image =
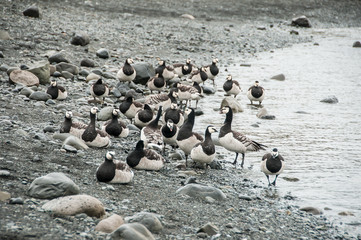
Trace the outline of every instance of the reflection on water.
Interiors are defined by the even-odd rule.
[[[354,41],[359,40],[361,29],[334,29],[323,31],[313,32],[314,38],[318,45],[312,43],[297,45],[291,48],[277,50],[273,53],[262,53],[255,59],[250,60],[251,67],[239,67],[240,62],[235,65],[227,67],[228,72],[222,71],[218,78],[218,90],[215,95],[207,97],[201,101],[200,105],[205,115],[196,118],[195,130],[203,132],[206,125],[211,123],[220,127],[224,120],[224,116],[217,113],[212,109],[219,106],[224,94],[222,86],[228,73],[232,74],[234,79],[239,81],[244,91],[237,97],[245,111],[235,114],[233,128],[241,131],[252,139],[269,146],[269,148],[277,147],[287,162],[286,171],[279,177],[278,188],[284,194],[290,191],[298,198],[300,206],[313,206],[321,209],[328,208],[333,210],[324,210],[325,215],[337,221],[345,223],[348,231],[356,234],[361,232],[361,226],[346,225],[352,222],[361,222],[361,156],[361,48],[351,48]],[[276,116],[276,120],[261,120],[256,117],[258,109],[250,105],[245,93],[256,79],[266,90],[266,96],[263,105],[269,113]],[[267,180],[259,169],[259,162],[265,152],[246,153],[245,168],[254,165],[254,177],[266,186]],[[330,104],[319,102],[324,98],[334,94],[340,101],[336,104]],[[287,77],[285,81],[270,80],[270,77],[282,73]],[[352,212],[355,216],[339,216],[338,213],[345,211]],[[298,178],[298,182],[287,181],[281,177]],[[233,152],[226,157],[231,162],[235,156]],[[228,153],[221,148],[217,148],[218,152]],[[253,123],[258,123],[259,127],[251,127]]]

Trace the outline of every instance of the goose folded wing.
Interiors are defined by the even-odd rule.
[[[163,157],[156,152],[150,149],[144,149],[144,153],[145,155],[149,160],[160,161],[160,160],[164,161]]]

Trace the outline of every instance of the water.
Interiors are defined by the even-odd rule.
[[[298,205],[318,207],[332,220],[343,224],[346,230],[354,235],[361,234],[361,226],[352,226],[348,223],[356,222],[361,223],[361,118],[361,48],[351,48],[354,41],[359,40],[361,29],[332,29],[328,30],[310,30],[319,46],[310,43],[296,45],[290,48],[277,50],[272,53],[262,53],[253,59],[247,61],[252,67],[240,67],[241,60],[234,66],[227,66],[228,72],[222,71],[218,78],[218,90],[215,95],[206,97],[200,104],[205,114],[196,118],[195,130],[203,132],[207,124],[212,124],[220,128],[224,120],[225,116],[219,114],[212,109],[219,106],[224,96],[222,86],[228,73],[241,83],[243,91],[238,98],[245,112],[235,114],[233,128],[242,132],[254,140],[267,145],[271,148],[277,147],[286,160],[287,165],[286,169],[277,182],[279,191],[284,194],[290,191],[293,195],[298,197]],[[276,120],[261,120],[256,117],[258,109],[249,105],[246,92],[256,79],[266,90],[266,96],[263,105],[269,113],[276,116]],[[254,176],[260,183],[267,185],[267,179],[259,169],[260,160],[265,152],[246,153],[245,167],[253,166]],[[319,101],[331,95],[335,95],[340,101],[336,104],[327,104]],[[282,73],[287,77],[285,81],[270,80],[270,77]],[[341,216],[337,214],[344,211],[350,212],[355,216]],[[298,178],[297,182],[287,181],[281,177]],[[236,154],[227,154],[227,158],[231,162]],[[251,127],[253,123],[258,123],[260,127]],[[228,153],[221,148],[216,148],[222,153]],[[297,113],[299,110],[306,113]],[[322,210],[329,207],[331,210]]]

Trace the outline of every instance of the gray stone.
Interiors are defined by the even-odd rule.
[[[67,79],[73,79],[74,77],[75,76],[71,73],[67,71],[62,71],[61,73],[64,78]]]
[[[219,231],[217,227],[212,223],[207,223],[198,230],[197,233],[203,232],[210,236],[216,235],[218,232]]]
[[[10,176],[10,172],[6,170],[0,170],[0,176]]]
[[[214,94],[216,92],[214,88],[210,86],[202,86],[204,94]]]
[[[27,87],[25,87],[21,89],[20,94],[23,95],[27,96],[28,98],[34,91],[33,90]]]
[[[102,75],[104,78],[111,79],[116,79],[116,77],[111,73],[107,72],[103,72]]]
[[[243,110],[240,103],[238,102],[236,98],[229,96],[225,98],[224,98],[221,103],[221,108],[225,106],[227,106],[231,107],[234,113],[241,112],[243,112]]]
[[[122,217],[116,214],[113,214],[113,215],[107,218],[102,220],[96,225],[95,230],[98,231],[107,233],[111,233],[123,224],[124,224],[124,221]]]
[[[51,99],[51,95],[50,95],[45,92],[39,91],[35,91],[37,92],[33,92],[29,97],[30,99],[40,101],[48,101],[46,100]]]
[[[27,86],[39,85],[39,79],[37,76],[30,72],[25,70],[15,70],[11,71],[9,78],[10,83],[17,84],[21,84]]]
[[[97,75],[102,76],[103,72],[101,69],[94,69],[92,70],[91,71],[91,72]]]
[[[58,172],[54,172],[35,179],[31,184],[28,190],[28,195],[35,198],[46,199],[51,199],[62,196],[77,194],[80,192],[79,188],[72,180],[62,173]]]
[[[80,66],[89,67],[95,67],[95,62],[93,60],[86,58],[87,59],[82,59],[80,63]]]
[[[7,72],[7,71],[9,67],[8,65],[4,64],[3,63],[0,67],[0,71]]]
[[[114,240],[155,240],[155,239],[150,231],[143,225],[139,223],[130,223],[128,224],[124,224],[122,225],[111,234],[111,238]]]
[[[111,95],[112,93],[115,97],[120,98],[122,95],[118,89],[117,88],[113,88],[111,91]]]
[[[214,159],[209,165],[211,169],[214,169],[219,170],[223,169],[222,165],[219,160]]]
[[[20,205],[24,204],[24,200],[20,197],[16,198],[10,198],[9,200],[9,204],[22,204]]]
[[[75,148],[69,145],[65,144],[61,147],[64,149],[68,152],[77,153],[78,150]]]
[[[59,52],[61,53],[57,53],[49,57],[48,60],[51,63],[57,63],[64,62],[69,63],[69,61],[65,58],[63,53]]]
[[[301,17],[297,17],[293,19],[292,20],[291,25],[294,26],[304,27],[309,28],[311,27],[311,25],[308,18],[305,16],[299,16]]]
[[[283,74],[280,74],[276,75],[272,77],[270,78],[274,80],[284,81],[285,79],[285,75]]]
[[[46,126],[43,130],[44,133],[50,132],[51,133],[55,132],[55,130],[53,126]]]
[[[333,96],[330,96],[321,100],[320,102],[328,103],[333,104],[339,103],[338,102],[338,100],[336,96],[332,95]]]
[[[97,119],[100,121],[106,121],[112,118],[112,112],[114,108],[115,107],[104,107],[106,108],[102,108],[97,115]]]
[[[353,47],[356,48],[361,48],[361,42],[359,41],[357,41],[353,43]]]
[[[82,69],[79,73],[79,75],[86,77],[91,73],[87,70],[85,69]]]
[[[2,51],[0,51],[0,58],[4,58],[4,55]]]
[[[96,55],[100,58],[106,59],[109,58],[110,54],[109,56],[109,51],[107,49],[103,48],[100,49],[96,51]]]
[[[50,99],[49,99],[44,103],[47,105],[55,105],[56,103],[54,100]]]
[[[0,40],[10,40],[11,38],[8,32],[4,30],[0,30]]]
[[[322,211],[320,209],[313,207],[303,207],[298,210],[303,211],[310,213],[314,215],[318,215],[322,214]]]
[[[29,68],[27,71],[31,72],[37,76],[39,80],[39,83],[44,85],[50,83],[50,65],[48,61],[43,61],[35,63],[33,65],[29,66]]]
[[[140,212],[130,217],[126,217],[125,220],[128,223],[132,223],[137,222],[143,224],[147,229],[153,233],[159,233],[163,228],[158,216],[155,214],[147,212]]]
[[[65,71],[72,73],[74,75],[78,75],[79,71],[79,68],[76,66],[72,64],[68,63],[61,62],[56,65],[56,71],[62,72]]]
[[[212,198],[218,201],[223,201],[226,199],[226,195],[219,189],[214,187],[207,186],[199,184],[188,184],[185,186],[180,188],[175,192],[178,194],[188,195],[188,196],[196,198],[206,199],[206,197]]]
[[[84,46],[88,44],[89,44],[90,40],[88,35],[85,33],[76,33],[72,38],[70,42],[71,44],[76,45]]]
[[[11,194],[7,192],[1,191],[0,192],[0,201],[5,201],[11,198]]]
[[[267,109],[263,107],[262,109],[261,107],[256,115],[258,118],[263,119],[270,120],[274,120],[276,117],[274,115],[270,115],[267,110]]]
[[[133,65],[132,65],[136,71],[136,76],[134,80],[132,81],[136,84],[141,84],[146,85],[147,81],[152,77],[155,75],[155,71],[153,67],[150,63],[146,63],[142,62],[141,63],[137,63]]]
[[[26,16],[30,17],[39,18],[41,14],[39,8],[36,6],[31,6],[23,11],[23,15]]]
[[[88,74],[86,78],[86,82],[88,82],[94,80],[96,81],[97,80],[101,78],[102,77],[98,75],[92,72],[93,73]]]
[[[56,71],[51,75],[54,77],[61,77],[62,75],[60,72]]]
[[[136,131],[139,132],[140,131],[139,128],[132,124],[128,124],[127,127],[128,129],[132,131]]]
[[[238,196],[239,198],[240,199],[248,201],[252,201],[252,198],[248,196],[244,195],[240,195]]]

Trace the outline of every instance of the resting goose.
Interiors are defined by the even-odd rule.
[[[158,110],[156,118],[150,122],[150,123],[141,130],[140,139],[144,141],[144,145],[149,148],[150,147],[159,147],[161,150],[163,147],[163,142],[162,135],[160,130],[160,126],[158,124],[160,118],[162,113],[162,107],[160,106]]]
[[[130,82],[134,80],[136,76],[136,72],[133,66],[130,65],[135,62],[132,60],[134,59],[128,58],[125,62],[123,66],[118,72],[116,76],[119,81],[122,82],[128,82],[129,85],[130,83]]]
[[[164,78],[161,73],[157,73],[155,76],[148,80],[147,85],[151,92],[152,94],[153,92],[154,91],[158,91],[160,93],[163,89],[164,91],[165,85],[166,87],[166,82]]]
[[[149,124],[153,119],[153,111],[148,104],[144,104],[144,108],[136,113],[134,123],[137,127],[141,129],[142,128]]]
[[[235,166],[237,163],[238,154],[241,153],[242,155],[242,161],[241,166],[243,169],[245,154],[248,151],[259,151],[260,149],[265,150],[265,145],[256,142],[250,139],[241,133],[236,131],[233,131],[231,126],[233,117],[233,113],[232,109],[228,106],[221,108],[221,114],[226,114],[226,118],[223,126],[221,127],[218,138],[221,145],[228,150],[236,153],[236,157],[233,163]]]
[[[47,92],[52,98],[53,99],[62,100],[66,99],[68,94],[64,87],[58,85],[56,80],[51,80],[50,86],[48,87]]]
[[[212,60],[212,64],[208,65],[204,67],[206,71],[208,79],[212,80],[214,86],[215,83],[214,82],[215,78],[218,74],[219,73],[219,69],[216,64],[218,63],[218,58],[217,60],[216,58]]]
[[[168,94],[162,93],[163,94],[150,95],[146,97],[145,104],[146,104],[150,105],[152,109],[158,109],[160,105],[161,107],[162,105],[163,110],[165,110],[169,108],[172,102],[173,103],[177,103],[177,99],[178,95],[176,91],[177,90],[171,89],[169,93]]]
[[[277,149],[278,148],[274,148],[271,153],[268,153],[263,156],[261,164],[261,170],[266,176],[268,180],[269,186],[273,185],[276,186],[276,182],[277,178],[283,171],[285,166],[284,159],[279,153]],[[269,175],[270,175],[275,175],[275,180],[271,183],[270,184]]]
[[[145,170],[159,170],[164,167],[165,160],[161,155],[153,150],[144,148],[144,142],[141,140],[137,142],[135,150],[128,154],[126,160],[129,166],[136,169]]]
[[[260,86],[258,81],[255,81],[255,84],[248,89],[247,95],[248,99],[252,102],[250,103],[253,104],[253,101],[258,101],[260,106],[265,96],[265,92],[264,88]]]
[[[207,76],[206,69],[203,67],[202,66],[199,70],[192,73],[189,78],[191,81],[196,82],[199,84],[201,83],[205,84],[204,83],[208,78],[208,74]]]
[[[63,123],[62,124],[59,132],[62,133],[69,133],[76,137],[81,138],[81,136],[87,127],[87,125],[79,122],[73,123],[72,120],[73,115],[71,111],[67,111],[65,114],[65,118]]]
[[[107,152],[105,156],[105,161],[97,168],[96,173],[96,177],[99,182],[114,183],[120,183],[122,184],[129,183],[133,180],[134,174],[128,164],[122,161],[116,160],[114,162],[114,157],[115,153],[113,152]]]
[[[204,142],[196,144],[192,149],[191,152],[191,157],[193,161],[198,162],[204,164],[206,164],[206,171],[208,166],[211,162],[212,162],[215,156],[215,146],[212,140],[211,135],[212,133],[217,132],[216,128],[214,126],[210,125],[206,128]]]
[[[132,121],[132,120],[135,116],[137,112],[143,108],[143,104],[139,102],[134,101],[134,98],[130,96],[128,97],[127,97],[125,101],[124,101],[120,104],[119,109],[126,117]]]
[[[192,148],[198,143],[199,143],[203,141],[203,137],[197,133],[193,132],[192,132],[194,124],[195,116],[195,114],[194,109],[190,109],[186,108],[185,112],[188,116],[187,120],[180,129],[177,137],[176,142],[180,149],[185,153],[186,161],[186,165],[187,167],[187,162],[188,156],[191,152]]]
[[[168,119],[166,123],[161,129],[164,145],[163,149],[163,153],[165,153],[166,144],[171,145],[173,148],[177,146],[176,139],[179,132],[179,128],[175,125],[171,119]]]
[[[173,123],[177,125],[177,126],[181,126],[183,124],[184,120],[184,118],[182,112],[178,107],[176,103],[171,103],[171,107],[164,111],[163,118],[162,118],[164,123],[165,123],[169,120],[167,119],[171,119]]]
[[[166,62],[163,60],[159,60],[158,62],[159,66],[155,69],[155,73],[157,74],[161,74],[166,81],[173,79],[175,76],[174,69],[173,67],[168,65],[166,67]]]
[[[90,111],[90,122],[89,124],[81,136],[81,138],[85,143],[87,145],[91,147],[100,147],[98,148],[106,147],[110,146],[111,142],[109,136],[106,132],[99,130],[97,130],[95,126],[96,120],[96,113],[99,111],[97,107],[92,107]]]
[[[240,83],[239,85],[238,81],[232,79],[232,75],[228,75],[225,82],[223,86],[223,88],[227,95],[234,95],[235,99],[240,92],[241,90]]]
[[[100,77],[90,88],[90,92],[94,99],[95,101],[97,97],[99,99],[100,99],[101,104],[103,104],[105,99],[105,97],[107,97],[109,93],[109,89],[107,85],[104,82],[103,84],[103,80]]]
[[[110,135],[115,137],[119,137],[123,138],[128,136],[129,134],[129,130],[124,122],[120,120],[118,120],[120,110],[118,109],[113,109],[112,114],[112,119],[108,121],[103,125],[102,130],[103,131],[107,132]]]

